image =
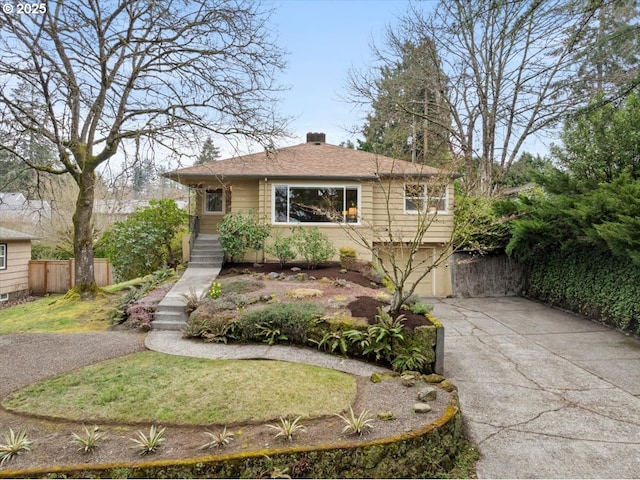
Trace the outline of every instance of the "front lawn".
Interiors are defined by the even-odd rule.
[[[36,300],[0,310],[0,334],[35,333],[77,333],[101,331],[107,330],[110,326],[106,319],[109,311],[115,303],[118,296],[103,294],[90,301],[83,301],[75,299],[67,299],[62,295],[52,295]]]
[[[139,422],[202,425],[213,423],[222,424],[251,420],[258,422],[276,419],[281,416],[315,417],[344,411],[353,403],[356,393],[356,381],[352,376],[333,370],[302,364],[283,362],[212,360],[174,356],[151,352],[141,352],[101,363],[31,385],[14,393],[2,402],[3,407],[13,411],[85,422],[113,422],[122,423]]]

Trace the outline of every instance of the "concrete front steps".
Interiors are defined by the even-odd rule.
[[[185,300],[182,294],[201,296],[206,292],[219,273],[223,262],[223,252],[216,235],[199,235],[192,250],[191,259],[187,268],[179,280],[159,303],[157,307],[152,324],[152,330],[167,330],[180,331],[185,327],[188,319],[184,310],[185,306]]]
[[[189,267],[209,267],[218,268],[222,265],[224,253],[216,235],[202,234],[197,237],[191,252],[190,257]]]

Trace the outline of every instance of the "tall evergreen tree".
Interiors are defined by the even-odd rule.
[[[201,164],[210,162],[219,159],[221,155],[220,150],[213,142],[210,136],[205,140],[202,149],[195,163],[196,164]]]

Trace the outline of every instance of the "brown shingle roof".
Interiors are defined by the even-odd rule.
[[[168,178],[184,183],[196,177],[213,176],[220,178],[300,178],[331,179],[371,179],[381,176],[427,176],[445,173],[433,167],[416,164],[371,153],[323,143],[314,143],[310,142],[283,148],[270,152],[264,152],[211,162],[180,169],[164,174]]]

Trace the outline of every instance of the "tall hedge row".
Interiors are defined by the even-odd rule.
[[[567,309],[627,332],[640,335],[640,267],[627,259],[612,256],[609,252],[583,248],[567,252],[562,251],[550,252],[533,260],[527,281],[527,294],[544,302]]]

